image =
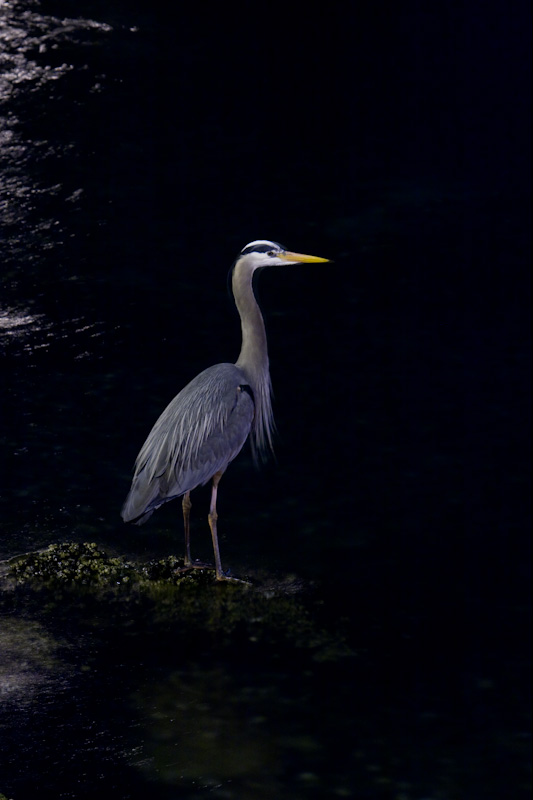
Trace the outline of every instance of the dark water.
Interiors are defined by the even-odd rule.
[[[527,86],[523,69],[527,48],[522,19],[498,8],[364,9],[259,28],[218,11],[169,15],[166,4],[7,2],[0,5],[0,211],[2,224],[0,317],[2,481],[0,559],[60,541],[96,541],[108,551],[142,559],[180,551],[179,506],[169,503],[142,530],[124,527],[118,517],[136,453],[159,412],[188,379],[209,364],[236,358],[240,326],[226,291],[226,272],[245,242],[267,236],[298,250],[336,259],[325,268],[297,267],[262,274],[259,292],[267,323],[278,430],[277,461],[258,473],[245,452],[223,478],[219,507],[223,560],[237,575],[258,568],[314,585],[330,622],[343,616],[355,658],[328,667],[311,663],[257,664],[247,650],[214,658],[177,651],[170,643],[82,630],[66,620],[4,614],[0,633],[2,697],[0,791],[16,800],[38,796],[86,798],[103,789],[118,797],[367,798],[403,800],[520,797],[528,790],[528,642],[529,532],[527,499],[529,418],[529,219]],[[197,492],[194,555],[210,558],[204,520],[207,494]]]

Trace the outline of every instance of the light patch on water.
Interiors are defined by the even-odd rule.
[[[4,616],[0,621],[0,700],[3,704],[9,700],[16,701],[17,705],[32,699],[36,692],[56,681],[65,679],[65,665],[58,657],[59,643],[36,622]]]
[[[97,344],[95,340],[101,340],[106,334],[104,323],[99,320],[90,321],[83,317],[77,317],[53,323],[43,314],[33,314],[23,309],[0,308],[0,352],[3,346],[7,349],[10,343],[17,343],[19,346],[15,352],[22,353],[29,355],[38,351],[66,342],[72,354],[72,358],[77,361],[94,358],[101,358],[101,352],[102,344]]]
[[[41,330],[48,326],[43,323],[44,315],[33,315],[24,311],[18,311],[9,309],[5,310],[0,309],[0,335],[15,337],[21,337],[30,331]]]
[[[37,52],[41,54],[50,49],[56,49],[59,42],[73,38],[81,31],[90,30],[106,33],[113,30],[110,25],[90,19],[72,18],[60,18],[43,15],[37,12],[38,4],[19,3],[12,0],[0,3],[0,100],[5,100],[23,86],[25,91],[35,89],[50,81],[56,81],[73,68],[72,64],[65,63],[55,66],[43,65],[31,58],[29,54]]]
[[[41,196],[56,195],[62,186],[39,186],[26,170],[29,153],[39,153],[42,159],[51,151],[51,142],[23,140],[19,132],[18,112],[9,107],[10,101],[27,96],[61,80],[64,76],[79,67],[66,61],[55,65],[47,64],[42,56],[48,51],[58,51],[66,43],[78,43],[82,33],[94,32],[94,43],[97,44],[102,35],[106,36],[114,30],[109,24],[90,19],[47,16],[39,13],[39,2],[18,2],[14,0],[0,0],[0,103],[5,109],[0,117],[0,221],[12,229],[26,223],[28,215],[35,209]],[[24,249],[24,242],[13,229],[10,233],[11,257]],[[75,203],[83,190],[77,188],[67,199]],[[39,244],[43,250],[54,246],[46,241]],[[46,223],[33,223],[32,232],[38,233],[37,227]],[[26,240],[29,232],[25,231]],[[90,44],[90,39],[84,45]]]

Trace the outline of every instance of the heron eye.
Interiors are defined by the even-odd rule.
[[[267,255],[270,257],[272,257],[276,255],[276,251],[270,250],[272,251],[268,251]]]

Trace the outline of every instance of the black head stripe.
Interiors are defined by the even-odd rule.
[[[282,246],[275,242],[264,240],[257,240],[246,245],[241,251],[241,255],[246,255],[253,252],[260,253],[267,253],[271,251],[278,251],[278,252],[283,250]]]

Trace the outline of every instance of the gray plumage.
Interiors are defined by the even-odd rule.
[[[136,520],[137,525],[145,522],[160,505],[208,482],[216,472],[223,471],[241,450],[250,432],[254,416],[254,402],[252,396],[240,387],[248,385],[245,374],[236,364],[217,364],[205,370],[192,380],[170,403],[156,422],[137,458],[133,483],[122,512],[124,521]]]
[[[213,479],[212,497],[209,518],[214,548],[217,580],[226,580],[221,568],[216,527],[216,494],[219,481],[228,464],[237,456],[250,434],[253,453],[256,458],[264,457],[272,447],[273,422],[267,342],[263,319],[253,291],[253,276],[256,270],[270,265],[306,262],[324,262],[328,260],[284,250],[279,244],[265,240],[257,240],[244,247],[234,265],[232,276],[232,290],[241,321],[242,343],[240,355],[235,364],[221,363],[206,369],[185,386],[166,408],[156,422],[137,457],[132,485],[122,510],[122,519],[139,524],[145,522],[159,506],[177,497],[183,496],[186,550],[185,568],[195,567],[190,558],[189,541],[189,492]]]

